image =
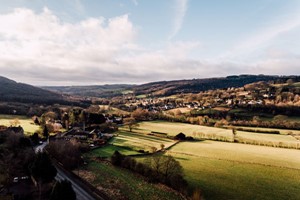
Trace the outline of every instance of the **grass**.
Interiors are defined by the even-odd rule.
[[[10,126],[10,121],[12,121],[14,119],[18,118],[20,123],[20,126],[23,127],[24,131],[26,135],[32,135],[32,134],[40,129],[40,126],[34,124],[31,118],[25,117],[27,116],[11,115],[0,115],[0,125],[9,126]]]
[[[131,150],[127,148],[124,148],[117,146],[112,145],[108,144],[110,145],[93,150],[86,154],[89,157],[111,157],[115,151],[118,151],[124,155],[133,155],[140,154],[137,151]]]
[[[128,131],[124,128],[119,128],[121,129],[117,132],[118,136],[113,138],[110,142],[110,143],[115,145],[118,146],[128,147],[135,151],[142,150],[151,152],[153,146],[157,149],[161,149],[161,144],[163,144],[165,148],[169,147],[175,143],[175,141],[167,138],[159,137],[145,134],[138,132],[138,130],[139,129],[134,130],[137,131],[137,132],[130,132]]]
[[[298,150],[283,149],[240,144],[208,141],[202,142],[183,142],[176,145],[166,152],[168,154],[174,156],[184,168],[185,177],[189,184],[190,192],[197,188],[201,189],[206,200],[225,200],[229,199],[234,200],[252,200],[256,199],[263,200],[298,199],[300,195],[300,187],[299,183],[300,175],[300,155]]]
[[[297,82],[292,84],[294,85],[292,86],[296,87],[300,87],[300,82]]]
[[[129,112],[113,107],[106,105],[99,105],[100,109],[105,111],[107,114],[111,114],[112,116],[112,114],[123,115],[128,115],[129,113]]]
[[[191,108],[183,107],[181,108],[176,108],[166,111],[168,112],[172,112],[176,113],[178,110],[182,113],[189,113],[192,109]]]
[[[121,153],[127,155],[136,155],[140,153],[136,151],[142,149],[146,151],[150,151],[150,147],[154,146],[160,149],[160,144],[164,144],[166,147],[171,145],[176,142],[170,139],[136,133],[127,132],[126,130],[120,130],[114,138],[110,140],[109,144],[107,146],[93,150],[85,154],[85,157],[91,160],[85,168],[84,170],[80,170],[80,174],[84,177],[84,174],[89,174],[89,177],[94,177],[93,179],[87,180],[101,190],[108,194],[113,199],[141,199],[150,200],[154,199],[159,200],[178,199],[182,199],[177,193],[166,187],[160,184],[152,184],[145,181],[144,178],[127,170],[112,166],[110,163],[100,162],[93,161],[93,158],[102,157],[109,157],[117,150]]]
[[[215,137],[224,137],[228,139],[232,139],[232,131],[229,129],[220,128],[203,126],[188,124],[182,123],[178,123],[159,121],[154,121],[150,122],[141,122],[139,128],[135,131],[142,133],[148,133],[152,131],[163,132],[167,133],[171,136],[177,135],[178,133],[182,132],[188,136],[198,137],[196,133],[203,133],[208,136]],[[263,142],[282,142],[287,143],[292,145],[296,145],[298,141],[294,137],[282,134],[278,135],[274,134],[255,133],[243,131],[237,131],[237,136],[244,139],[255,140]]]
[[[141,176],[134,174],[127,170],[115,167],[110,164],[102,162],[98,162],[92,161],[86,167],[85,171],[88,171],[88,173],[91,173],[89,182],[96,186],[98,189],[103,191],[109,195],[113,199],[128,199],[161,200],[170,200],[168,199],[177,200],[182,199],[178,194],[166,187],[159,184],[152,184],[145,181]],[[84,174],[84,170],[79,173]]]
[[[140,94],[142,95],[137,95],[136,98],[139,99],[146,98],[148,96],[145,94]]]

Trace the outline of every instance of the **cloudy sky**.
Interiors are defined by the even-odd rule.
[[[25,0],[0,0],[0,75],[22,82],[37,85],[77,85],[123,83],[143,83],[153,81],[225,76],[236,74],[300,75],[300,0],[294,0],[155,0]]]

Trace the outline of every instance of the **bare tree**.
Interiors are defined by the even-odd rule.
[[[136,121],[135,118],[129,117],[131,118],[125,118],[124,121],[124,125],[128,127],[129,131],[132,132],[132,129],[138,127],[139,127],[139,125]]]

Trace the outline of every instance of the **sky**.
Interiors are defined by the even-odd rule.
[[[137,84],[157,81],[214,77],[222,77],[230,75],[249,74],[282,75],[300,75],[300,0],[294,0],[155,0],[0,0],[0,75],[22,82],[35,85],[72,85],[117,84],[123,83]]]

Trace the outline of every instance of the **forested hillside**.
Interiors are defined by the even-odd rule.
[[[33,103],[45,103],[49,104],[54,103],[61,103],[65,102],[63,96],[60,94],[49,91],[36,87],[26,84],[21,83],[17,83],[17,82],[4,77],[0,77],[0,101],[5,102],[12,102]]]

